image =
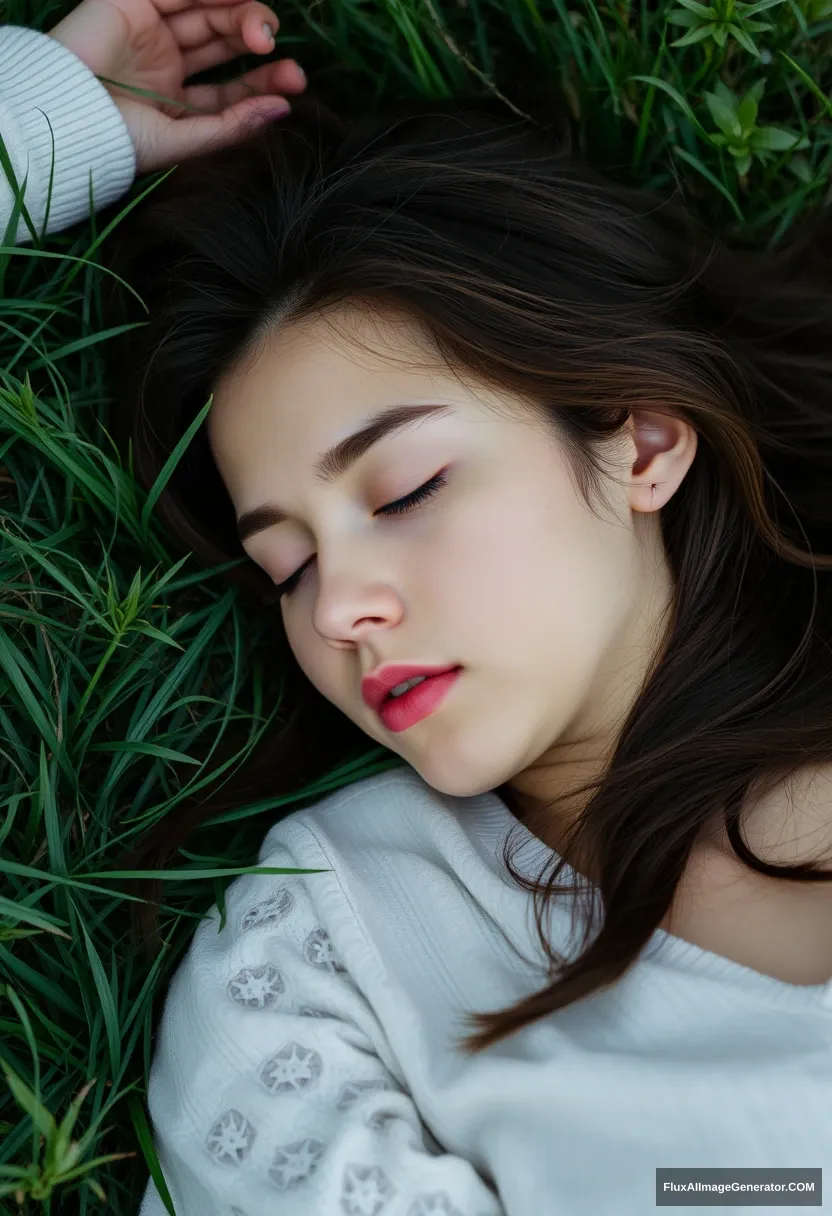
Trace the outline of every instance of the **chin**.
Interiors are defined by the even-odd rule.
[[[404,757],[424,781],[438,792],[449,796],[463,798],[476,796],[493,790],[509,779],[503,770],[495,771],[492,767],[480,763],[469,768],[451,750],[440,764],[435,756],[427,758],[424,762]]]

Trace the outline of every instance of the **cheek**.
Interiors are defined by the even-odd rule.
[[[478,630],[478,622],[501,622],[504,630],[511,628],[519,615],[526,618],[531,611],[539,613],[543,593],[559,582],[559,572],[569,564],[562,536],[557,536],[534,494],[520,495],[510,488],[504,494],[478,495],[466,510],[454,513],[438,544],[425,554],[426,576],[436,587],[431,599],[450,620],[463,619],[464,625]]]
[[[519,538],[507,520],[496,517],[489,520],[479,519],[447,536],[442,548],[431,561],[431,578],[436,589],[429,597],[438,623],[446,622],[449,643],[464,646],[467,639],[476,637],[487,642],[490,636],[497,645],[515,620],[519,605],[525,603],[536,582],[535,560],[529,538]]]
[[[447,622],[447,642],[483,657],[533,656],[533,662],[568,662],[570,653],[591,650],[595,638],[605,633],[616,598],[617,575],[604,546],[604,538],[569,502],[541,504],[542,494],[530,490],[525,501],[516,494],[502,504],[491,502],[472,517],[461,519],[432,561],[430,577],[435,580],[438,619]]]

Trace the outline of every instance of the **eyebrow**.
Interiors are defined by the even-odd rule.
[[[453,407],[446,404],[429,404],[407,405],[400,404],[386,408],[371,417],[355,431],[320,456],[315,464],[316,480],[324,484],[330,484],[337,480],[373,446],[383,438],[426,416],[454,413]],[[277,505],[266,503],[243,513],[237,521],[237,532],[240,542],[291,517]]]

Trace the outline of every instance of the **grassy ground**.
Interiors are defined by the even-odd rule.
[[[152,1030],[169,976],[200,917],[251,859],[270,822],[291,809],[284,799],[225,815],[193,837],[176,870],[166,874],[163,934],[170,947],[150,965],[139,960],[126,937],[129,890],[115,861],[150,822],[176,812],[177,803],[207,778],[199,765],[184,769],[195,739],[222,733],[232,718],[249,721],[253,736],[278,709],[276,690],[264,685],[259,658],[263,642],[217,577],[173,560],[143,495],[120,464],[103,426],[112,396],[100,355],[113,336],[102,317],[96,248],[104,232],[99,219],[22,249],[0,244],[0,1018],[0,1213],[135,1214],[148,1170],[157,1170],[144,1109]],[[289,0],[276,6],[282,24],[277,53],[300,59],[315,90],[347,113],[376,98],[446,97],[474,82],[512,105],[517,82],[529,75],[560,82],[590,155],[622,179],[668,192],[676,181],[690,202],[734,239],[772,247],[804,210],[829,203],[832,156],[832,0],[763,0],[759,3],[571,0],[390,0],[303,4]],[[0,21],[48,30],[74,5],[0,0]],[[144,179],[115,209],[115,219],[148,184]],[[361,775],[379,766],[373,749]],[[333,786],[357,776],[334,773]]]

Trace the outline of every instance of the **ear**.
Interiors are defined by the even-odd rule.
[[[626,424],[631,433],[637,455],[631,470],[630,503],[632,509],[647,512],[658,510],[668,502],[686,475],[696,454],[698,437],[692,426],[680,417],[649,410],[634,409]]]

